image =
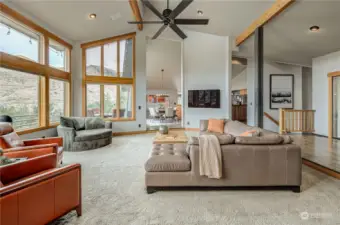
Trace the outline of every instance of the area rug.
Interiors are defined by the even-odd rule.
[[[53,223],[53,225],[167,225],[222,225],[231,224],[236,225],[241,224],[249,225],[254,224],[269,225],[306,224],[310,225],[317,224],[340,224],[340,181],[327,176],[307,167],[303,166],[303,177],[302,192],[298,194],[290,191],[260,191],[228,190],[206,191],[160,191],[150,195],[146,194],[144,186],[144,163],[148,156],[151,145],[153,134],[131,136],[114,137],[112,145],[91,151],[77,152],[64,152],[64,163],[82,163],[83,216],[77,217],[75,212],[71,212]]]

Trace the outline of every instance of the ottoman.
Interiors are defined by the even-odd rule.
[[[151,152],[149,158],[145,164],[145,170],[148,172],[177,172],[190,171],[191,167],[188,153],[186,151],[186,144],[154,144]]]

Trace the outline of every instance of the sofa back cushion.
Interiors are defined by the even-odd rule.
[[[224,129],[224,133],[233,135],[234,136],[239,136],[243,133],[247,131],[249,131],[253,129],[254,128],[238,121],[228,120],[225,124]]]
[[[101,118],[93,117],[87,117],[89,118],[85,118],[85,129],[88,130],[96,129],[105,128],[105,123]]]
[[[72,118],[74,127],[76,131],[83,130],[85,130],[85,118],[83,117],[70,117]]]
[[[70,117],[62,117],[64,116],[60,117],[60,125],[66,127],[74,128],[74,126],[73,119]]]
[[[267,135],[269,136],[255,137],[245,137],[239,136],[235,138],[235,144],[250,145],[273,145],[280,144],[283,142],[283,138],[281,136],[277,135]]]

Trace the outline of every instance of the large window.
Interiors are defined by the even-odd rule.
[[[135,118],[134,114],[135,108],[134,101],[135,95],[134,91],[135,83],[134,65],[135,61],[134,54],[134,49],[135,33],[129,34],[88,43],[82,44],[85,65],[83,77],[84,81],[84,88],[85,92],[83,92],[84,103],[83,116],[99,116],[105,118],[110,118],[114,120],[134,120]]]
[[[13,10],[1,2],[2,9],[0,13],[0,102],[0,115],[10,115],[13,119],[13,127],[21,134],[28,133],[34,131],[46,129],[57,125],[61,116],[70,114],[70,89],[71,75],[69,71],[71,45],[61,39]]]
[[[11,116],[14,122],[13,125],[15,130],[22,130],[31,128],[35,128],[39,127],[39,76],[22,72],[7,69],[0,67],[0,115],[7,115]]]

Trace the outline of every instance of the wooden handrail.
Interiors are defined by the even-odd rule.
[[[273,117],[268,114],[269,113],[264,112],[264,116],[266,117],[278,126],[279,126],[279,121],[275,120]]]
[[[304,110],[284,109],[280,109],[279,114],[279,121],[280,133],[283,133],[288,132],[286,133],[295,132],[300,132],[313,133],[315,130],[314,124],[315,116],[315,110]]]

